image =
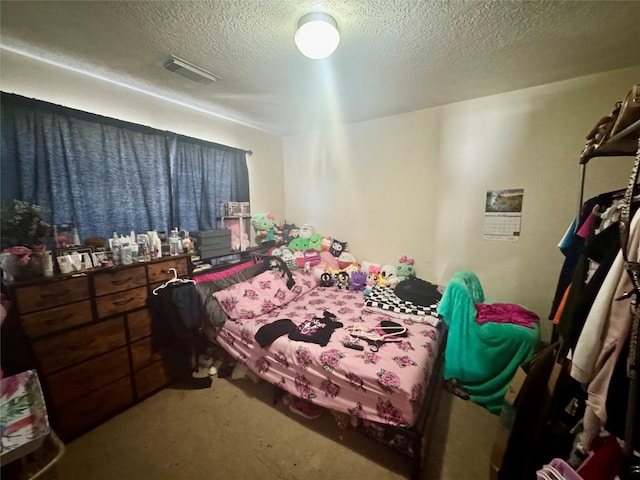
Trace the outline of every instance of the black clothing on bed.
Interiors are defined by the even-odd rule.
[[[276,320],[259,328],[255,334],[255,338],[259,345],[263,348],[272,343],[273,341],[281,336],[289,334],[296,330],[296,325],[289,319],[285,318]]]
[[[290,340],[315,343],[325,347],[328,343],[334,330],[344,326],[341,322],[335,321],[336,316],[326,310],[323,317],[315,317],[304,321],[298,326],[289,319],[279,319],[272,322],[259,328],[254,337],[260,346],[263,348],[270,344],[276,339],[287,334]]]
[[[441,301],[442,295],[438,290],[437,286],[419,278],[415,277],[408,277],[408,278],[398,283],[393,291],[400,299],[420,306],[429,307]]]
[[[289,339],[294,340],[319,344],[323,347],[327,345],[335,329],[343,327],[341,322],[335,321],[336,316],[325,310],[323,318],[317,317],[307,320],[300,324],[293,332],[289,333]]]

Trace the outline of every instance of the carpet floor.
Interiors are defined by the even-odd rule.
[[[408,458],[353,429],[340,429],[329,411],[313,421],[290,412],[282,403],[272,404],[272,387],[264,382],[255,383],[247,378],[239,380],[214,378],[210,388],[197,390],[166,388],[66,445],[66,450],[55,470],[59,480],[221,479],[287,480],[346,479],[405,479],[409,477],[411,463]],[[489,456],[499,419],[480,406],[442,391],[423,478],[437,480],[483,480],[489,478]]]

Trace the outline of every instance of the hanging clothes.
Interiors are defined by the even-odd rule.
[[[607,420],[605,427],[606,430],[619,438],[625,438],[625,434],[629,389],[629,379],[627,375],[627,361],[629,353],[629,349],[630,339],[628,338],[619,356],[610,381],[606,401]],[[635,421],[633,443],[636,447],[640,445],[640,415],[636,414],[634,417]]]
[[[619,232],[618,223],[610,225],[597,235],[592,233],[590,237],[586,239],[584,247],[576,266],[570,286],[570,290],[567,296],[557,327],[557,331],[564,341],[567,348],[574,348],[588,314],[620,248]]]
[[[585,241],[584,228],[593,226],[593,219],[592,215],[597,205],[606,208],[610,206],[615,198],[620,196],[625,190],[617,190],[604,193],[591,198],[584,202],[581,208],[580,213],[573,221],[558,246],[560,250],[565,257],[561,270],[557,284],[551,310],[548,318],[552,319],[556,316],[556,312],[561,301],[568,287],[572,282],[574,273],[584,249]]]
[[[589,382],[587,402],[584,421],[585,435],[584,444],[589,446],[592,440],[597,436],[607,420],[606,402],[609,385],[614,369],[629,333],[631,324],[630,297],[624,294],[633,290],[633,286],[630,277],[622,270],[611,272],[617,279],[616,286],[608,310],[601,315],[593,315],[594,322],[584,326],[580,342],[589,339],[594,345],[591,352],[595,359],[590,359],[593,363],[593,374]],[[627,256],[629,261],[637,263],[640,259],[640,216],[637,212],[633,217],[629,230]],[[582,378],[572,367],[572,377]]]
[[[163,289],[157,289],[147,298],[147,305],[151,313],[151,327],[152,347],[154,351],[162,351],[168,361],[172,377],[185,377],[195,370],[195,358],[200,349],[201,338],[199,324],[202,312],[202,302],[193,282],[189,283],[177,283],[167,284]],[[205,382],[201,382],[203,387],[208,386]]]
[[[197,335],[202,305],[194,283],[176,283],[167,286],[148,297],[147,303],[152,315],[152,340],[154,350],[176,350],[191,351],[194,337]]]

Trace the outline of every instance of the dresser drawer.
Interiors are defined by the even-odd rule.
[[[89,285],[87,277],[81,277],[77,278],[70,278],[52,282],[45,282],[30,286],[16,289],[16,300],[18,308],[21,314],[53,307],[75,302],[89,298]]]
[[[93,324],[52,337],[34,341],[32,347],[38,358],[42,372],[48,374],[65,367],[70,366],[122,346],[126,343],[124,327],[122,317],[104,322]]]
[[[96,296],[101,296],[142,286],[145,286],[147,281],[146,276],[145,265],[140,265],[134,267],[122,269],[108,270],[94,275],[94,285]]]
[[[85,396],[73,401],[58,409],[57,414],[60,435],[64,441],[68,441],[101,422],[125,409],[133,403],[133,397],[130,378],[125,377]]]
[[[186,276],[188,275],[188,267],[187,262],[190,257],[177,257],[170,260],[164,260],[153,263],[147,264],[147,268],[149,283],[152,285],[159,282],[163,282],[172,278],[175,275],[170,270],[171,268],[175,268],[179,277]]]
[[[139,308],[145,306],[148,294],[146,286],[140,287],[96,298],[96,304],[97,314],[99,318],[104,318],[108,316]]]
[[[150,336],[131,344],[131,351],[133,370],[136,371],[163,358],[161,352],[154,352],[152,348],[152,341]]]
[[[21,324],[24,331],[28,337],[33,338],[82,324],[91,322],[92,318],[91,305],[90,300],[85,300],[24,315],[21,318]]]
[[[48,390],[54,404],[59,407],[65,404],[116,380],[129,375],[129,364],[127,348],[123,347],[113,351],[66,369],[47,377]]]
[[[130,341],[134,341],[151,335],[151,315],[148,309],[138,311],[127,314],[127,321]]]
[[[137,398],[139,400],[144,398],[164,387],[171,379],[170,372],[164,361],[159,361],[148,366],[134,373]]]

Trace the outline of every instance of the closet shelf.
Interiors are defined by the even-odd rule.
[[[602,145],[591,150],[580,157],[580,164],[586,164],[590,159],[595,157],[616,156],[635,156],[637,149],[637,141],[634,146],[630,142],[632,134],[634,134],[632,138],[638,139],[640,135],[640,120],[638,120],[612,137]],[[621,140],[629,141],[630,145],[625,145]],[[628,146],[632,146],[632,150],[629,150]]]

